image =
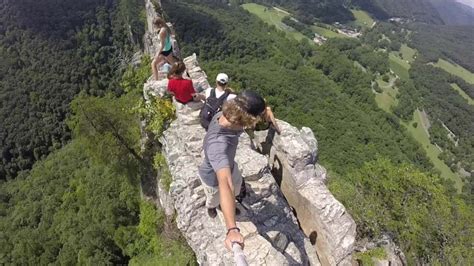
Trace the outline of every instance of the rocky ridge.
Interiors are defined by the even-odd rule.
[[[278,121],[283,133],[278,135],[271,131],[256,132],[251,138],[246,133],[241,136],[236,159],[245,181],[249,194],[244,200],[237,223],[242,230],[246,242],[245,253],[250,265],[350,265],[355,239],[355,223],[342,205],[334,198],[325,185],[326,171],[321,165],[317,164],[317,141],[309,128],[298,129],[283,121]],[[169,192],[158,184],[159,200],[169,216],[176,212],[177,225],[196,254],[199,263],[205,265],[233,265],[232,254],[226,251],[223,244],[225,233],[225,227],[221,213],[216,219],[211,219],[207,214],[205,207],[205,195],[197,171],[198,166],[201,162],[202,141],[205,133],[199,124],[198,114],[202,104],[198,103],[183,105],[175,102],[177,119],[173,121],[160,140],[166,160],[173,178]],[[205,89],[209,87],[206,74],[199,66],[195,54],[184,59],[188,73],[196,88]],[[163,96],[166,90],[167,79],[157,81],[149,80],[144,86],[144,94],[146,99]],[[152,56],[156,50],[156,34],[150,29],[145,36],[145,51]],[[148,27],[158,14],[152,3],[146,0]]]

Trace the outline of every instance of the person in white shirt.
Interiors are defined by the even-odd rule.
[[[236,94],[232,91],[232,89],[228,87],[229,79],[228,75],[224,73],[219,73],[216,78],[216,85],[215,92],[216,98],[220,98],[226,91],[230,92],[226,99],[227,101],[235,98]],[[210,96],[213,89],[211,86],[210,88],[206,89],[205,94],[206,100]]]

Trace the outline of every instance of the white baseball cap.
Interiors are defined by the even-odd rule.
[[[216,78],[216,81],[221,83],[223,84],[227,84],[229,80],[229,78],[227,74],[223,73],[219,73]]]

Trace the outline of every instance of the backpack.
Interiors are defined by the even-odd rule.
[[[216,96],[215,88],[213,88],[210,93],[210,96],[207,98],[205,103],[201,110],[199,115],[200,117],[200,122],[203,128],[207,130],[210,123],[214,115],[221,111],[223,103],[227,98],[230,92],[226,91],[225,91],[223,95],[221,95],[218,99]]]

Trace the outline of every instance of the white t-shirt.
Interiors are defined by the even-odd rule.
[[[216,98],[220,98],[225,92],[218,89],[215,90],[216,96]],[[205,93],[206,99],[210,96],[212,88],[211,86],[210,88],[206,89]],[[230,93],[227,97],[226,99],[227,101],[230,100],[234,99],[236,96],[236,94]]]

